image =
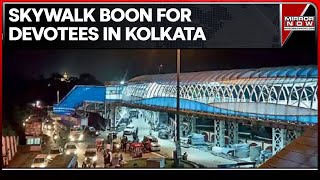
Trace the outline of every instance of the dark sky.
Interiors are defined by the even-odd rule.
[[[47,50],[35,49],[31,50],[25,49],[5,49],[3,65],[4,78],[36,78],[42,74],[48,77],[51,73],[56,72],[63,74],[65,72],[73,76],[77,76],[82,73],[90,73],[96,77],[101,82],[112,80],[120,80],[124,78],[127,80],[138,75],[158,73],[158,66],[162,63],[165,73],[174,73],[176,66],[176,49],[64,49],[45,49]],[[316,48],[314,44],[314,32],[298,34],[302,32],[295,32],[290,38],[284,48],[274,49],[183,49],[181,57],[181,71],[186,72],[212,70],[246,68],[271,67],[297,65],[306,65],[317,64]]]
[[[163,63],[165,73],[174,73],[176,66],[176,51],[172,49],[165,50],[48,50],[16,51],[11,54],[4,64],[5,73],[4,76],[18,76],[32,78],[37,78],[41,73],[47,77],[54,72],[62,73],[66,72],[73,76],[77,76],[81,73],[87,72],[93,74],[96,78],[102,82],[109,80],[119,80],[123,78],[128,71],[126,80],[138,75],[149,74],[154,74],[158,72],[158,66]],[[289,49],[268,50],[254,49],[251,50],[237,49],[232,50],[228,49],[212,49],[208,50],[182,50],[181,71],[186,72],[206,70],[231,69],[240,68],[250,68],[272,66],[299,65],[316,64],[316,59],[313,54],[306,50],[302,52]]]

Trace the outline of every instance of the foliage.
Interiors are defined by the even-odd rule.
[[[14,130],[11,126],[6,126],[8,127],[3,127],[2,130],[2,136],[16,136],[16,132]]]

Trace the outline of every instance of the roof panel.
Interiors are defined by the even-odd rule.
[[[292,142],[279,152],[272,157],[259,167],[260,168],[268,168],[272,166],[276,168],[317,168],[318,166],[318,142],[317,144],[318,136],[318,128],[316,127],[308,127],[305,132],[301,137],[299,137]],[[312,137],[316,135],[316,138]],[[311,142],[312,146],[309,146]]]
[[[181,83],[193,83],[197,84],[197,83],[201,84],[211,82],[215,82],[232,80],[243,79],[250,79],[263,78],[261,82],[263,82],[265,78],[276,78],[280,77],[287,78],[317,78],[318,74],[317,66],[313,65],[309,66],[298,66],[276,67],[272,67],[256,69],[238,69],[230,70],[208,71],[197,72],[181,73],[180,78]],[[171,84],[175,83],[176,79],[176,73],[170,73],[172,74],[167,74],[147,75],[139,76],[129,80],[129,83],[155,82],[165,84]]]

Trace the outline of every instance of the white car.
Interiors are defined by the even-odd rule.
[[[31,164],[31,168],[45,168],[47,165],[48,164],[47,159],[47,155],[45,154],[38,154],[33,161],[32,166]]]
[[[60,147],[55,146],[53,147],[52,147],[48,155],[47,154],[47,158],[49,161],[53,159],[58,155],[62,154],[62,151]]]
[[[132,125],[129,125],[125,127],[124,131],[124,135],[131,135],[136,131],[136,127]]]
[[[77,154],[78,151],[76,146],[75,143],[69,143],[71,142],[67,143],[66,143],[64,148],[65,152],[65,154],[69,155],[70,154]]]

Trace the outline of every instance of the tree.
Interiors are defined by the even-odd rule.
[[[54,72],[56,73],[52,73],[50,79],[55,80],[59,80],[60,81],[63,76],[61,74]]]
[[[98,81],[95,76],[92,75],[88,73],[83,73],[81,74],[80,74],[79,78],[79,82],[80,84],[91,85],[97,85],[102,83]]]

